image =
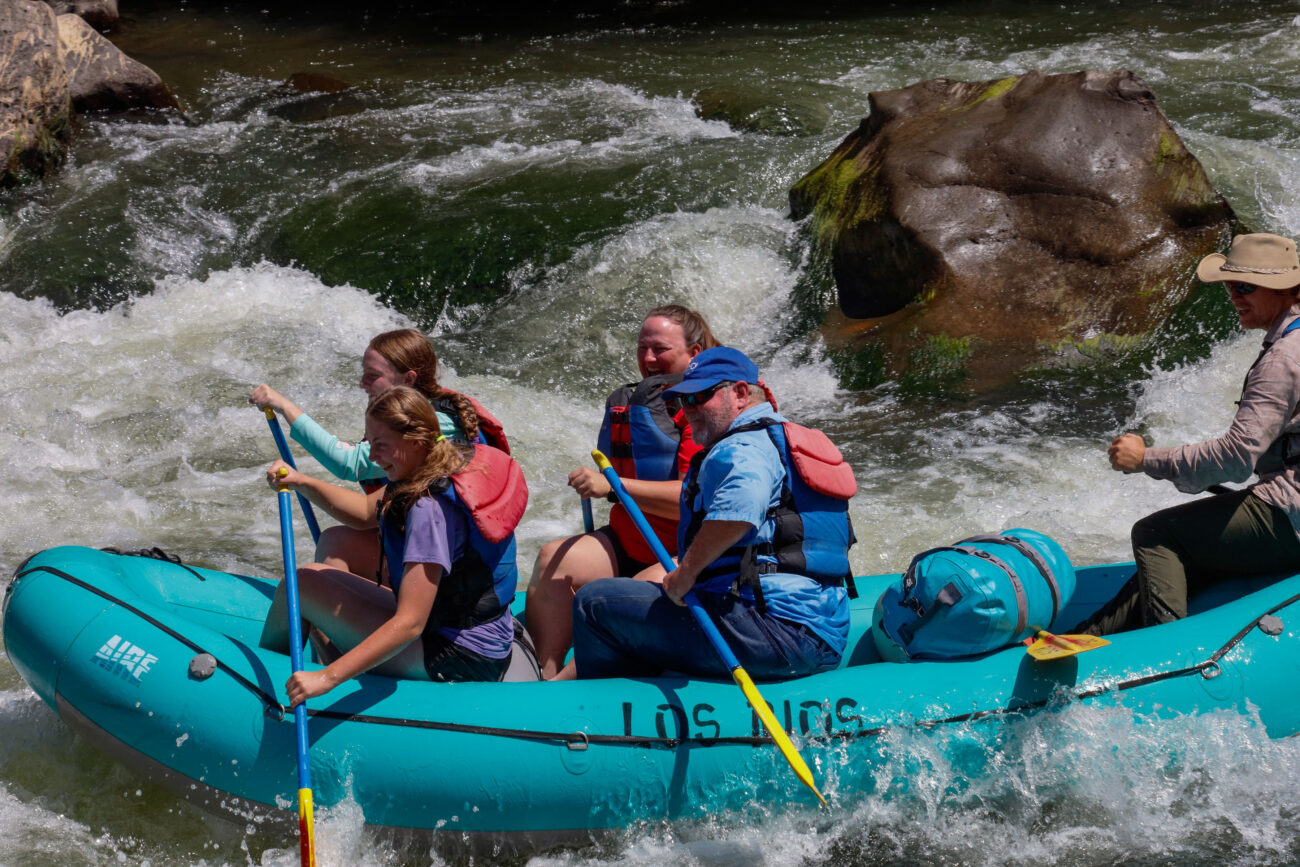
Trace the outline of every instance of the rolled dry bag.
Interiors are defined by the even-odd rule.
[[[884,591],[876,605],[877,644],[894,644],[909,658],[953,658],[990,652],[1024,640],[1040,629],[1053,630],[1055,619],[1074,594],[1075,570],[1060,545],[1041,533],[1024,529],[1009,529],[1000,534],[971,537],[953,545],[931,549],[915,556],[904,575]],[[898,652],[882,645],[882,656],[898,659]]]

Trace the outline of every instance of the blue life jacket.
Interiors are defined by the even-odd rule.
[[[765,429],[779,454],[785,470],[779,504],[770,508],[753,544],[729,548],[698,576],[701,585],[725,577],[731,579],[733,593],[744,587],[752,588],[760,613],[764,612],[760,579],[763,574],[782,573],[802,575],[830,587],[848,586],[850,597],[855,597],[847,551],[856,541],[848,514],[848,501],[856,491],[856,479],[836,447],[821,432],[773,418],[762,418],[727,431],[711,446],[694,457],[681,494],[684,519],[679,524],[679,551],[685,552],[706,518],[707,510],[700,501],[698,477],[701,464],[716,443],[738,433]]]
[[[517,554],[514,531],[526,507],[528,492],[521,470],[514,460],[497,448],[478,444],[473,457],[466,469],[430,484],[429,493],[463,512],[467,516],[468,538],[464,550],[440,583],[426,630],[442,626],[463,629],[492,621],[506,612],[512,603],[518,584]],[[400,586],[403,563],[390,568],[390,579],[395,593]]]
[[[639,383],[624,385],[608,397],[598,439],[598,447],[609,459],[619,477],[653,481],[665,481],[677,478],[677,454],[681,441],[681,432],[673,420],[678,408],[676,402],[666,403],[662,396],[663,390],[681,381],[682,374],[662,374],[649,377]]]
[[[469,512],[456,496],[455,488],[444,479],[445,489],[439,493],[468,516],[469,536],[462,557],[454,562],[448,576],[442,580],[429,620],[435,625],[461,629],[492,621],[507,611],[513,601],[518,582],[516,542],[513,532],[502,540],[494,543],[487,540]]]

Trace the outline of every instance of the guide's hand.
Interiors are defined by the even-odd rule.
[[[1109,461],[1113,469],[1127,473],[1141,472],[1146,446],[1139,434],[1127,433],[1113,440],[1108,450]]]

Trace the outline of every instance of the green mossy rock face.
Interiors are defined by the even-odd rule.
[[[793,217],[809,219],[818,252],[829,259],[841,309],[848,318],[874,320],[840,343],[872,344],[889,377],[979,386],[1005,380],[1024,368],[1070,363],[1136,346],[1189,295],[1194,265],[1202,256],[1226,246],[1236,218],[1160,111],[1149,88],[1126,70],[1062,75],[1028,74],[985,82],[930,81],[870,96],[871,112],[828,158],[799,181],[789,194]]]

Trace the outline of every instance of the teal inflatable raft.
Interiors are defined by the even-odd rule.
[[[352,798],[372,824],[526,840],[532,845],[645,821],[703,817],[775,804],[813,811],[813,795],[799,784],[733,683],[672,678],[555,683],[437,684],[364,676],[310,704],[311,772],[317,807]],[[289,659],[256,646],[274,582],[76,546],[45,550],[21,566],[5,595],[4,636],[8,657],[28,683],[75,731],[113,757],[206,808],[243,817],[271,814],[291,819],[296,802],[294,718],[280,705]],[[1196,614],[1176,623],[1116,636],[1110,646],[1052,662],[1034,661],[1019,646],[971,659],[881,663],[869,630],[873,603],[894,575],[859,579],[850,654],[840,669],[800,680],[759,686],[833,805],[846,806],[873,792],[876,772],[888,758],[890,727],[950,725],[994,742],[1000,721],[1052,709],[1067,701],[1119,703],[1144,719],[1225,709],[1254,713],[1273,737],[1300,732],[1300,576],[1262,579],[1195,602]],[[1132,573],[1131,563],[1083,568],[1064,622],[1073,622],[1100,604]]]

